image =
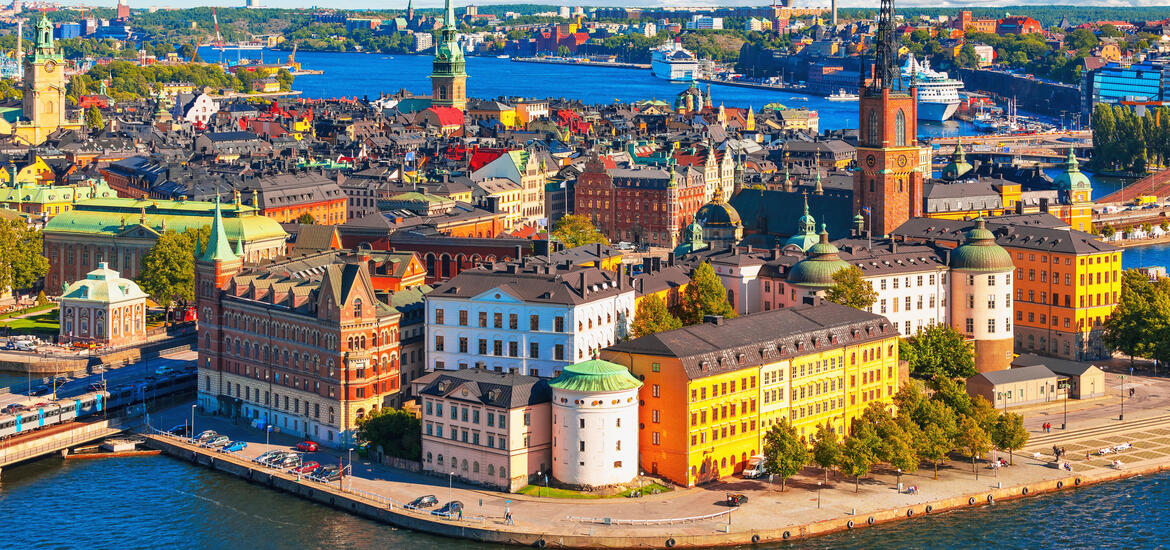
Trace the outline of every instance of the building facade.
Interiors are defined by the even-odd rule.
[[[681,242],[683,228],[692,222],[696,213],[705,202],[705,187],[701,173],[696,170],[678,171],[646,167],[608,168],[600,157],[595,155],[585,163],[584,171],[578,176],[575,186],[575,214],[588,217],[610,240],[643,243],[673,248]]]
[[[567,485],[592,487],[628,483],[638,475],[638,394],[642,383],[632,376],[625,366],[597,359],[565,367],[560,375],[548,383],[552,390],[552,475],[558,481]]]
[[[118,272],[108,268],[107,263],[101,262],[97,269],[88,273],[85,279],[74,282],[62,291],[59,309],[59,343],[81,342],[112,346],[132,345],[144,341],[146,337],[146,295],[134,281],[120,277]]]

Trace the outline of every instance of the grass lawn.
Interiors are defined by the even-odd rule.
[[[59,332],[58,310],[54,309],[53,310],[33,316],[11,320],[2,324],[13,332],[22,333],[55,334]]]
[[[603,495],[595,493],[573,491],[571,490],[540,486],[536,485],[527,485],[519,490],[518,493],[533,496],[552,498],[579,499],[594,499],[607,498],[628,497],[630,493],[640,488],[632,488],[613,495]],[[656,483],[652,483],[640,489],[645,494],[652,494],[672,491],[670,487],[664,486]]]
[[[35,312],[43,311],[56,308],[58,304],[52,303],[48,303],[39,306],[35,306],[22,310],[15,311],[0,315],[0,320]]]

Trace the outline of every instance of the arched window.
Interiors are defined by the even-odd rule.
[[[353,307],[353,317],[361,317],[362,313],[362,302],[360,298],[354,300]]]
[[[907,142],[906,135],[906,125],[905,116],[903,110],[899,109],[896,115],[895,122],[895,141],[896,146],[905,146]]]
[[[880,132],[877,110],[870,111],[868,130],[868,141],[870,146],[877,147],[881,147]]]

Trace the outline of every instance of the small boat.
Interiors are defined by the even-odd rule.
[[[510,59],[510,55],[506,54],[502,54],[497,56],[498,59]]]
[[[809,101],[809,98],[804,96],[795,96],[789,99],[792,101]]]
[[[842,89],[837,92],[827,97],[827,101],[840,102],[858,101],[859,98],[857,94],[847,93]]]

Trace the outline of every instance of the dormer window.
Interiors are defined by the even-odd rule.
[[[354,300],[353,307],[354,308],[353,313],[354,318],[360,318],[362,314],[362,302],[360,298]]]

